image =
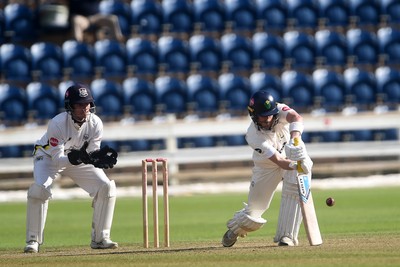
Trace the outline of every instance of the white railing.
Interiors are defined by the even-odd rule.
[[[178,138],[187,137],[212,136],[241,135],[245,133],[250,121],[248,117],[225,119],[187,120],[176,120],[174,116],[170,116],[162,120],[131,123],[126,120],[104,124],[104,140],[111,140],[116,141],[142,139],[165,139],[167,149],[159,151],[131,152],[121,153],[116,168],[140,166],[142,159],[149,157],[165,157],[169,159],[171,173],[177,172],[180,164],[242,161],[251,159],[251,151],[248,146],[226,147],[192,148],[178,149],[177,142]],[[304,115],[305,130],[309,132],[356,130],[369,129],[374,130],[395,128],[400,132],[400,111],[394,111],[380,114],[370,113],[357,113],[353,115],[331,114],[320,116],[315,116],[308,114]],[[375,157],[386,156],[400,156],[400,140],[394,141],[362,142],[314,143],[307,144],[308,152],[312,158],[363,157],[370,155]],[[0,130],[0,146],[19,144],[33,144],[46,130],[45,126],[35,127],[29,126],[4,129]],[[30,158],[8,159],[0,159],[0,173],[15,173],[32,171],[32,163]]]

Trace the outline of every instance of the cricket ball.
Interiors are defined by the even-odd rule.
[[[335,200],[331,197],[330,197],[326,199],[326,202],[327,206],[331,206],[330,207],[334,205],[335,204]]]

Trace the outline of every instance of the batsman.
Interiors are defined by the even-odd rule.
[[[302,116],[285,104],[276,102],[273,96],[265,89],[252,94],[248,107],[248,111],[252,121],[248,128],[246,135],[246,141],[253,150],[253,159],[254,163],[247,201],[242,209],[236,212],[227,223],[227,230],[222,239],[222,245],[226,247],[232,247],[240,237],[244,237],[250,232],[258,230],[267,222],[262,216],[269,208],[277,187],[282,180],[282,194],[277,228],[274,242],[281,246],[295,246],[299,245],[298,236],[299,230],[302,220],[302,214],[299,202],[299,191],[297,181],[297,167],[299,163],[305,173],[311,174],[313,163],[307,153],[304,142],[300,139],[304,128]],[[296,137],[300,141],[297,146],[293,143]]]
[[[54,180],[62,174],[71,178],[77,185],[88,193],[93,199],[92,203],[93,211],[91,238],[91,249],[106,249],[117,248],[118,244],[110,239],[110,235],[116,198],[116,187],[115,182],[109,179],[103,169],[113,168],[117,161],[117,151],[107,146],[100,148],[103,132],[103,124],[101,120],[95,113],[95,105],[90,89],[82,84],[74,84],[66,90],[64,98],[65,111],[57,115],[49,121],[46,133],[35,143],[33,156],[34,166],[34,183],[28,188],[27,197],[26,240],[25,253],[37,253],[44,240],[44,232],[49,200],[52,196],[52,187]]]

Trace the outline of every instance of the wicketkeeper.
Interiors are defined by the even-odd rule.
[[[30,253],[37,253],[42,242],[49,200],[52,196],[51,187],[55,179],[62,174],[69,177],[92,197],[93,216],[90,248],[103,249],[117,248],[118,244],[110,239],[110,235],[116,198],[116,187],[114,181],[110,181],[103,169],[113,168],[117,161],[117,152],[107,146],[100,148],[103,132],[103,124],[100,118],[95,114],[95,106],[93,97],[89,88],[80,84],[75,84],[66,90],[64,99],[65,111],[59,114],[50,120],[46,133],[36,142],[34,150],[34,182],[29,188],[27,196],[26,245],[23,252]]]
[[[299,146],[294,146],[293,140],[297,137],[301,138],[304,126],[302,117],[294,110],[284,104],[275,102],[273,96],[267,91],[262,90],[254,93],[249,102],[248,111],[252,121],[247,131],[246,141],[253,150],[254,168],[248,195],[248,201],[244,208],[236,212],[233,217],[227,223],[228,230],[224,235],[222,241],[223,246],[228,247],[233,246],[239,237],[244,237],[250,232],[260,229],[267,221],[261,217],[269,207],[275,191],[279,183],[283,180],[282,195],[277,229],[274,241],[280,246],[293,246],[298,245],[298,234],[300,225],[302,221],[302,215],[299,203],[299,197],[297,181],[297,161],[301,161],[301,166],[305,173],[311,173],[313,162],[307,154],[304,143],[301,141]]]

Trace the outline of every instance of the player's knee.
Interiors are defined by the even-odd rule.
[[[116,195],[116,187],[115,182],[116,181],[112,180],[108,182],[110,183],[106,183],[101,186],[97,194],[97,198],[108,198],[115,197]]]
[[[247,233],[255,231],[261,228],[267,221],[264,219],[260,217],[256,218],[249,215],[244,212],[244,210],[241,210],[235,214],[234,218],[229,221],[228,220],[227,227],[230,229],[236,234],[240,235],[241,236],[246,236]]]
[[[37,199],[43,202],[44,202],[51,198],[52,195],[50,191],[43,186],[35,183],[29,187],[27,195],[29,199]]]

